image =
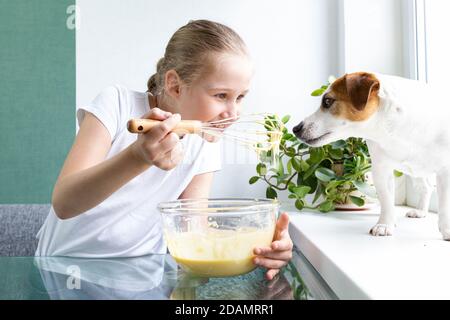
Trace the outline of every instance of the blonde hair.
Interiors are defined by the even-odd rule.
[[[165,73],[170,70],[175,70],[183,82],[188,85],[204,72],[207,67],[208,58],[211,53],[232,53],[248,55],[248,51],[244,42],[237,33],[230,28],[222,24],[206,20],[195,20],[178,29],[173,35],[169,41],[166,47],[164,56],[158,61],[155,74],[151,76],[147,83],[148,92],[152,93],[155,96],[163,93],[164,89]]]

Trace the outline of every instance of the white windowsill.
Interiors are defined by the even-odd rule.
[[[368,211],[322,213],[288,210],[291,219],[290,234],[294,243],[339,299],[450,299],[450,274],[450,242],[444,241],[438,231],[437,214],[431,213],[424,219],[405,218],[405,213],[411,208],[405,207],[397,207],[398,215],[397,227],[393,237],[373,237],[367,232],[377,222],[379,209]]]

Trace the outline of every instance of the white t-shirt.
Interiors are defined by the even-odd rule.
[[[183,161],[172,170],[165,171],[153,166],[128,182],[97,206],[71,219],[62,220],[57,217],[52,207],[43,225],[37,235],[39,240],[36,256],[56,256],[97,257],[101,258],[138,256],[153,253],[166,253],[166,246],[163,237],[161,216],[156,207],[162,201],[176,200],[186,188],[195,175],[220,170],[221,162],[219,143],[210,143],[195,135],[186,135],[181,141],[185,154]],[[86,110],[95,115],[106,127],[112,137],[112,146],[106,158],[113,157],[136,140],[137,135],[127,132],[126,123],[131,118],[139,118],[150,110],[147,93],[133,91],[121,86],[115,85],[105,89],[88,105],[77,110],[78,121],[81,125]]]

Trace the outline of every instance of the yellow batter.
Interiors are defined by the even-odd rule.
[[[274,228],[263,229],[243,230],[239,231],[221,230],[210,228],[208,232],[198,233],[194,232],[176,233],[167,233],[166,238],[169,250],[174,259],[187,271],[200,276],[211,277],[219,277],[230,276],[247,273],[256,267],[253,263],[252,259],[254,258],[253,249],[258,246],[267,246],[271,244],[274,233]]]

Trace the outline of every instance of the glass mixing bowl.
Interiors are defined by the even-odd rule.
[[[252,260],[254,259],[253,249],[258,246],[269,246],[273,239],[279,204],[276,200],[268,199],[241,199],[225,198],[223,199],[186,199],[160,203],[158,209],[162,213],[164,236],[170,253],[177,262],[185,271],[199,276],[210,277],[219,277],[232,276],[247,273],[256,268]]]

